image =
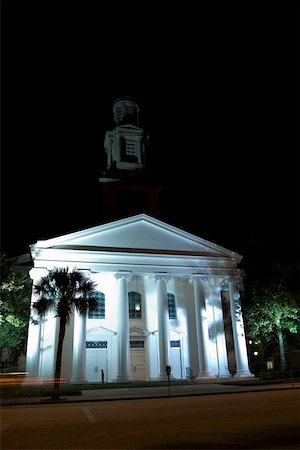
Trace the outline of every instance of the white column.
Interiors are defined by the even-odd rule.
[[[170,349],[169,318],[168,309],[167,286],[167,281],[171,278],[165,274],[158,274],[154,277],[157,283],[157,297],[158,319],[158,327],[159,349],[159,378],[163,380],[167,379],[166,368],[167,365],[170,365]]]
[[[117,134],[115,141],[116,158],[117,165],[120,161],[121,163],[121,135],[119,134]]]
[[[34,287],[35,283],[48,274],[48,270],[39,268],[32,268],[29,273],[30,277],[33,281],[31,297],[31,312],[30,321],[28,329],[27,345],[26,360],[26,379],[34,377],[36,378],[40,378],[40,362],[41,340],[42,318],[36,314],[32,307],[33,303],[38,300],[38,299],[34,293]]]
[[[209,337],[208,328],[207,316],[205,302],[205,297],[203,283],[203,278],[195,275],[192,278],[194,290],[195,310],[196,329],[197,339],[198,354],[199,368],[198,378],[204,378],[211,377],[212,375],[209,367],[208,348]]]
[[[213,306],[214,325],[215,329],[216,339],[217,361],[218,365],[218,377],[227,377],[231,376],[231,375],[228,369],[228,359],[225,334],[223,313],[221,295],[221,290],[220,286],[212,286]]]
[[[141,138],[137,141],[136,142],[136,143],[138,147],[138,163],[141,164],[142,164],[142,147]]]
[[[128,281],[132,278],[132,274],[128,272],[119,272],[114,275],[118,281],[118,312],[119,316],[118,333],[118,373],[117,380],[121,382],[130,381],[130,353],[129,330],[129,313],[128,290]]]
[[[73,353],[72,372],[72,376],[70,382],[76,384],[87,383],[86,372],[86,314],[82,315],[75,309],[74,314],[74,320],[73,343]]]
[[[244,326],[241,308],[239,298],[239,292],[237,286],[237,280],[233,280],[232,278],[229,278],[229,290],[230,308],[232,325],[234,346],[235,352],[236,365],[237,371],[235,375],[237,377],[250,377],[254,376],[249,369],[245,335]]]
[[[113,144],[113,143],[110,136],[109,136],[108,140],[107,149],[107,167],[110,168],[112,163],[112,154],[113,148],[112,150]]]

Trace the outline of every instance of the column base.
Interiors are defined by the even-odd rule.
[[[70,384],[87,384],[88,382],[88,380],[84,377],[75,377],[70,379]]]
[[[166,374],[160,374],[158,380],[161,381],[168,381],[168,378]],[[171,376],[170,378],[170,382],[172,380]]]
[[[255,375],[251,373],[252,372],[245,370],[244,370],[237,372],[234,376],[235,378],[240,377],[255,377]]]
[[[117,377],[116,381],[121,383],[124,382],[128,382],[132,381],[130,376],[128,376],[124,375],[126,376],[117,376]]]
[[[229,371],[225,371],[225,372],[218,373],[217,376],[217,377],[222,378],[231,378],[232,376],[232,375]]]
[[[197,375],[196,379],[204,379],[215,378],[215,375],[214,375],[207,371],[203,372],[201,372]]]

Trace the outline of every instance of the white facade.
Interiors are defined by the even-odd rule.
[[[74,313],[67,327],[63,351],[62,377],[73,383],[109,381],[154,380],[166,379],[166,365],[172,366],[171,377],[181,379],[192,376],[200,378],[230,376],[250,376],[242,314],[239,303],[239,292],[241,285],[240,273],[237,267],[242,257],[238,254],[146,215],[142,214],[48,240],[39,241],[30,247],[34,266],[30,273],[34,283],[49,270],[60,267],[82,270],[98,284],[100,307],[97,318],[82,317]],[[54,377],[54,372],[59,320],[51,314],[43,321],[34,316],[29,326],[27,358],[28,377],[39,377],[41,381]]]

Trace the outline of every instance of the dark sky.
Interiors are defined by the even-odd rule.
[[[28,246],[34,242],[99,224],[99,197],[98,184],[105,131],[112,126],[112,103],[118,96],[131,95],[140,105],[142,125],[151,138],[151,155],[156,175],[162,179],[163,204],[162,220],[247,256],[249,238],[269,240],[278,255],[293,258],[297,256],[299,199],[297,181],[299,176],[297,133],[297,10],[278,2],[203,2],[163,9],[152,2],[127,3],[123,8],[115,2],[110,9],[103,2],[16,2],[2,1],[2,63],[1,206],[2,250],[11,256],[27,252]]]

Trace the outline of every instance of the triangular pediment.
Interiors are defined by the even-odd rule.
[[[35,247],[44,248],[59,248],[96,251],[125,252],[177,254],[189,255],[210,256],[241,258],[238,254],[166,223],[145,214],[138,215],[90,228],[73,233],[43,241],[38,241]]]
[[[94,333],[98,334],[110,336],[118,334],[116,332],[116,331],[111,330],[107,328],[101,326],[97,326],[97,327],[92,328],[88,330],[87,331],[87,336],[89,335],[96,334]]]
[[[143,329],[136,327],[131,327],[129,332],[130,336],[141,337],[147,336],[147,335],[151,334],[151,333]]]

